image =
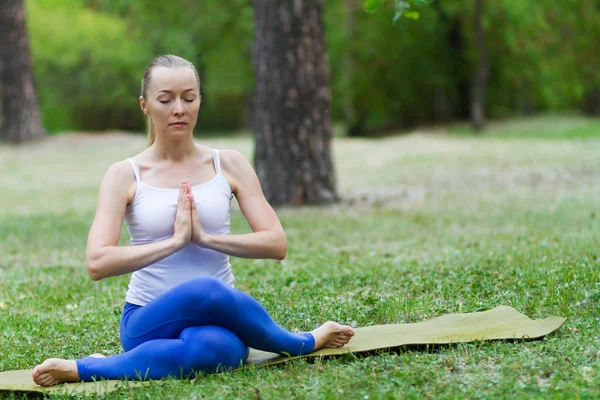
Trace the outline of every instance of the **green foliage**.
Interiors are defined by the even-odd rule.
[[[418,11],[410,10],[411,6],[418,5],[425,5],[429,2],[426,0],[394,0],[393,4],[395,12],[394,14],[393,21],[396,22],[399,18],[404,17],[411,19],[417,20],[420,15]],[[364,5],[365,11],[373,13],[388,3],[388,0],[367,0]]]
[[[362,119],[362,130],[375,135],[380,131],[447,120],[468,118],[471,82],[476,63],[472,23],[473,15],[472,2],[453,0],[433,0],[419,8],[420,20],[394,23],[397,10],[391,1],[376,0],[366,2],[360,12],[353,12],[354,24],[345,26],[348,34],[334,33],[331,45],[334,100],[351,98],[355,109]],[[509,0],[500,2],[486,2],[483,20],[490,62],[490,68],[486,96],[486,115],[493,118],[551,110],[576,109],[586,95],[593,104],[595,97],[593,90],[600,78],[600,63],[594,37],[600,37],[600,12],[595,1],[566,1],[525,2],[518,0]],[[344,18],[343,7],[338,5],[338,11],[331,12],[326,22],[339,28],[334,21]],[[340,101],[333,104],[337,118],[345,118],[345,105]],[[352,67],[347,69],[348,54],[352,54]]]
[[[27,2],[32,53],[44,124],[49,131],[69,129],[103,129],[117,127],[138,129],[143,122],[137,101],[142,64],[151,56],[149,50],[134,32],[130,31],[125,23],[118,17],[84,8],[80,1],[63,2],[48,0]]]
[[[334,33],[335,43],[330,43],[333,94],[334,100],[351,97],[358,115],[363,115],[366,129],[371,130],[394,128],[404,125],[412,125],[437,119],[432,100],[442,91],[446,91],[447,103],[454,104],[453,100],[457,95],[452,83],[454,78],[451,51],[445,44],[445,26],[440,23],[435,9],[428,7],[422,8],[419,21],[407,19],[401,23],[392,23],[395,11],[388,7],[383,7],[373,14],[367,14],[358,9],[353,12],[355,23],[343,37],[340,32]],[[326,22],[328,26],[335,26],[335,20],[343,19],[344,8],[328,10]],[[334,102],[334,111],[339,119],[343,114],[343,102]],[[347,68],[347,53],[352,53],[352,68]]]
[[[159,54],[177,54],[192,61],[198,68],[203,82],[204,104],[198,124],[207,130],[238,129],[245,124],[245,103],[252,84],[252,67],[249,62],[252,22],[251,8],[241,1],[189,3],[190,9],[183,13],[180,8],[161,2],[122,2],[82,0],[41,0],[27,2],[28,19],[37,85],[45,126],[49,131],[70,130],[102,130],[112,128],[143,130],[145,125],[138,103],[141,76],[144,68]],[[227,7],[238,9],[238,14],[232,15]]]
[[[180,3],[176,6],[172,3],[156,0],[119,2],[115,5],[112,1],[100,0],[84,0],[89,4],[103,10],[121,15],[129,26],[140,29],[147,44],[151,48],[154,55],[167,54],[176,54],[189,60],[197,66],[202,81],[203,101],[204,105],[199,118],[200,129],[219,130],[241,129],[245,124],[245,113],[246,103],[253,84],[253,72],[251,62],[251,48],[253,39],[252,10],[248,1],[242,0],[188,2]],[[146,65],[152,60],[148,59]]]
[[[247,0],[166,2],[155,0],[38,0],[27,2],[36,80],[45,124],[50,131],[66,130],[145,129],[137,99],[142,70],[155,56],[167,53],[180,55],[195,63],[201,74],[204,105],[201,111],[198,131],[236,130],[245,127],[253,92],[252,44],[254,39],[252,6]],[[332,0],[324,3],[324,16],[331,71],[334,119],[373,135],[416,125],[468,118],[470,85],[476,62],[472,24],[472,2],[459,0]],[[486,115],[492,118],[582,107],[593,112],[600,87],[600,57],[596,47],[600,32],[600,11],[595,0],[541,1],[506,0],[501,2],[487,1],[483,17],[490,62]]]

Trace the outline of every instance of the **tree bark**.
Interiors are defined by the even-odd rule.
[[[34,86],[32,64],[27,33],[23,0],[3,0],[0,10],[0,58],[0,74],[1,100],[3,117],[0,132],[0,139],[12,143],[18,143],[33,140],[44,136],[45,132],[42,126],[38,102]]]
[[[338,200],[331,150],[332,131],[331,122],[331,95],[329,83],[329,63],[326,50],[322,16],[323,0],[253,0],[255,29],[254,57],[253,61],[255,72],[255,114],[253,125],[256,146],[254,159],[257,172],[267,199],[272,205],[293,205],[331,203]]]
[[[488,57],[485,39],[485,35],[482,24],[483,6],[483,0],[474,0],[474,30],[476,47],[478,62],[473,81],[471,107],[471,118],[474,130],[478,132],[484,129],[485,109],[485,91],[488,73]]]

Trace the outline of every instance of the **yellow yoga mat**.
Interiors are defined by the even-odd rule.
[[[483,312],[448,314],[429,320],[416,323],[369,326],[355,329],[355,335],[347,346],[337,349],[323,349],[302,357],[322,357],[364,352],[380,349],[387,349],[410,345],[466,343],[475,341],[511,339],[533,339],[545,336],[558,329],[567,319],[554,316],[543,319],[533,320],[508,306],[500,306],[494,309]],[[0,391],[47,392],[102,394],[123,388],[134,387],[150,384],[149,382],[123,381],[110,381],[64,384],[48,388],[39,387],[32,382],[30,369],[14,371],[0,372]],[[249,363],[259,366],[278,364],[300,357],[285,357],[252,349],[250,353]]]

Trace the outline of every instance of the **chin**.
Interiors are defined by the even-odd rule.
[[[193,136],[193,131],[191,130],[185,129],[187,130],[172,131],[167,134],[168,139],[178,140],[182,140],[188,138],[189,136]]]

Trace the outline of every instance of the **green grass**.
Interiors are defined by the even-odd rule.
[[[419,321],[446,313],[485,310],[504,303],[536,319],[558,314],[569,319],[563,327],[543,340],[527,342],[486,342],[311,361],[300,360],[272,368],[259,368],[202,377],[194,381],[168,381],[145,388],[115,392],[105,398],[372,398],[592,398],[600,396],[600,293],[599,264],[600,139],[551,141],[507,137],[510,131],[527,130],[532,121],[508,121],[505,136],[499,124],[494,138],[421,133],[373,141],[336,139],[335,150],[340,188],[346,200],[341,204],[326,208],[281,209],[277,211],[288,234],[289,254],[284,262],[232,259],[237,287],[255,296],[282,325],[292,330],[307,330],[329,318],[358,326]],[[93,352],[119,354],[118,324],[128,280],[127,276],[92,282],[84,271],[84,247],[95,204],[95,196],[100,177],[111,162],[131,155],[145,146],[144,138],[114,135],[105,137],[58,136],[45,143],[19,148],[0,147],[0,165],[3,192],[0,202],[0,371],[30,368],[48,357],[78,358]],[[237,148],[249,157],[253,146],[248,137],[209,140],[206,144],[220,148]],[[248,232],[247,224],[236,209],[232,218],[232,232]],[[567,118],[562,123],[567,131],[579,125],[581,121]],[[538,120],[537,124],[552,126],[556,121]],[[121,242],[129,241],[124,230]]]
[[[541,116],[516,118],[508,122],[502,120],[495,122],[488,122],[483,137],[505,138],[512,139],[516,138],[535,139],[560,140],[579,139],[596,139],[600,137],[600,119],[596,118],[588,118],[569,115],[550,115],[546,116]],[[449,129],[449,133],[461,136],[473,134],[470,124],[464,123],[460,123]]]

